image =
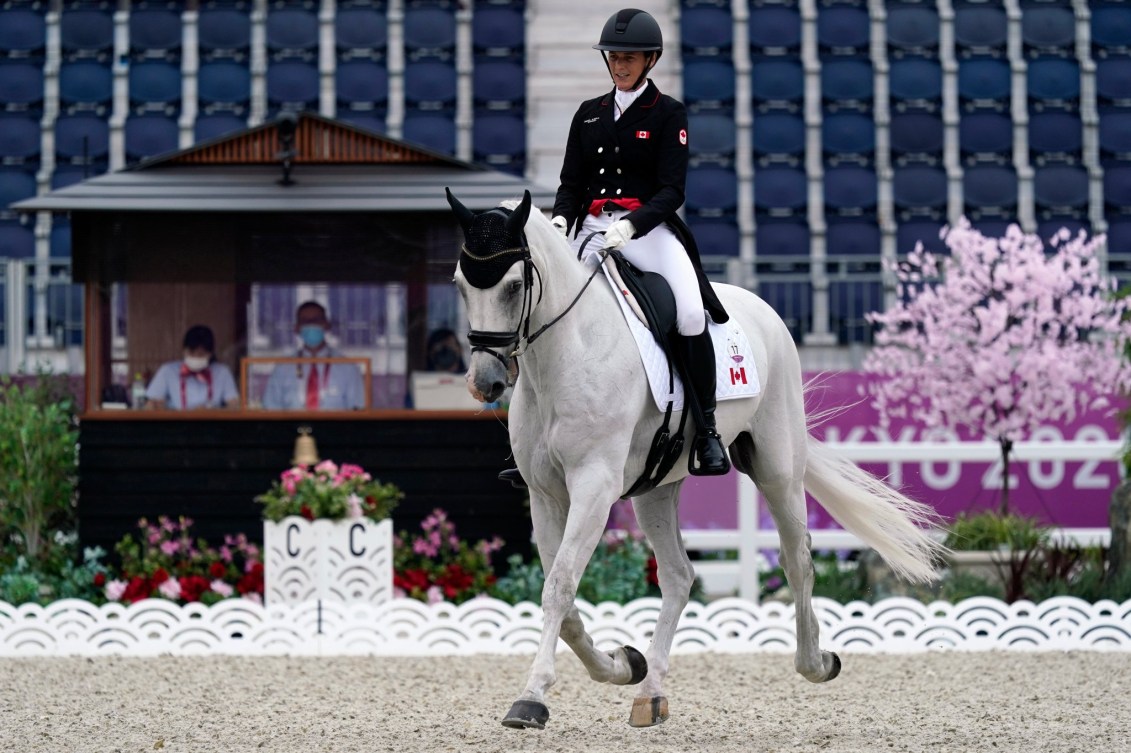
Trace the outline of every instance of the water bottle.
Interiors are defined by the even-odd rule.
[[[144,381],[140,373],[135,373],[133,382],[131,388],[131,403],[134,409],[139,409],[143,407],[146,401],[146,390]]]

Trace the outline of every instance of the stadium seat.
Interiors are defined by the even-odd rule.
[[[1055,162],[1078,161],[1082,160],[1082,126],[1079,114],[1072,112],[1034,113],[1030,118],[1028,129],[1030,160],[1034,166]]]
[[[939,61],[920,58],[908,58],[900,60],[893,60],[890,67],[889,88],[893,109],[900,112],[914,109],[932,111],[940,111],[942,104],[942,69]]]
[[[704,218],[718,218],[732,216],[737,209],[737,176],[733,170],[717,167],[701,167],[688,170],[686,185],[686,207],[688,214]]]
[[[281,110],[296,111],[306,109],[317,110],[320,94],[320,75],[316,66],[295,60],[286,60],[268,65],[266,77],[266,88],[270,115],[275,115]]]
[[[437,7],[410,7],[405,10],[403,31],[406,60],[413,61],[428,59],[449,60],[454,57],[456,44],[456,19],[453,11]]]
[[[812,284],[807,281],[797,281],[796,276],[786,282],[770,277],[759,287],[757,294],[776,311],[786,325],[795,341],[799,341],[812,329]]]
[[[752,144],[755,157],[760,165],[779,163],[797,165],[804,161],[807,132],[803,117],[797,114],[778,112],[769,112],[753,119],[752,128]],[[696,134],[692,129],[692,138]]]
[[[1009,116],[998,112],[974,112],[963,114],[959,124],[959,146],[962,159],[968,163],[993,163],[1004,164],[1012,161],[1013,139],[1014,124]]]
[[[526,125],[523,116],[506,113],[484,113],[476,115],[472,129],[472,149],[475,161],[486,164],[503,171],[521,175],[524,168],[526,144]]]
[[[799,59],[772,59],[756,62],[751,67],[751,88],[754,105],[760,111],[783,109],[791,111],[799,111],[804,100],[805,86],[805,72]],[[687,75],[687,69],[685,66],[685,92],[694,82]],[[709,73],[703,78],[709,82]],[[731,80],[733,84],[733,69],[731,69]],[[730,92],[733,99],[733,85]]]
[[[60,16],[60,42],[63,61],[70,61],[89,58],[101,62],[108,62],[112,56],[114,43],[114,22],[112,12],[108,10],[80,9],[73,10],[65,9]]]
[[[179,145],[179,127],[175,119],[154,115],[138,115],[127,118],[124,129],[126,162],[133,163],[146,158],[178,150]]]
[[[874,76],[871,63],[864,59],[847,58],[824,60],[821,67],[821,78],[822,98],[826,108],[831,110],[850,109],[866,110],[871,107],[874,89]]]
[[[956,49],[960,57],[981,56],[1005,57],[1007,52],[1008,28],[1008,20],[1005,8],[1000,5],[982,4],[955,4],[954,30]]]
[[[855,166],[842,166],[826,168],[823,182],[825,209],[827,215],[836,216],[853,217],[871,214],[875,212],[877,200],[877,180],[875,171],[870,168]]]
[[[917,5],[894,5],[889,3],[887,8],[886,33],[889,50],[894,56],[913,55],[928,57],[936,57],[939,45],[939,20],[937,11],[932,7]]]
[[[690,226],[700,254],[704,256],[721,256],[738,257],[740,252],[740,234],[738,226],[732,221],[724,220],[697,221]]]
[[[755,233],[756,255],[759,259],[769,256],[798,256],[806,258],[810,257],[810,231],[808,225],[803,222],[788,221],[786,222],[760,221],[757,225]]]
[[[831,257],[842,256],[868,256],[879,257],[881,250],[881,235],[879,227],[874,221],[830,221],[827,228],[827,255]]]
[[[180,67],[163,61],[142,61],[131,64],[129,68],[129,94],[131,110],[136,113],[154,112],[172,116],[179,112],[181,103],[182,81]]]
[[[103,171],[96,172],[91,166],[79,165],[57,165],[51,174],[50,187],[52,191],[58,190],[80,182],[90,177],[93,177]]]
[[[19,217],[15,211],[10,209],[10,204],[35,196],[37,192],[37,180],[34,172],[16,167],[0,168],[0,220],[15,220]]]
[[[370,8],[357,7],[338,9],[335,19],[335,42],[339,59],[352,59],[361,58],[373,60],[380,60],[384,58],[387,48],[387,22],[385,12]]]
[[[0,57],[41,61],[45,51],[46,39],[46,23],[43,14],[27,8],[5,8],[0,11]]]
[[[901,219],[921,218],[940,219],[945,216],[948,196],[948,179],[945,170],[937,167],[921,166],[910,166],[894,169],[892,189],[895,208]]]
[[[109,123],[104,119],[88,114],[61,116],[55,121],[54,135],[57,164],[103,164],[108,160],[109,146]]]
[[[1073,60],[1058,58],[1040,58],[1029,62],[1027,76],[1029,105],[1038,110],[1049,108],[1074,109],[1078,105],[1080,94],[1080,78],[1079,65]]]
[[[1112,55],[1131,56],[1131,6],[1124,4],[1102,4],[1090,3],[1091,19],[1091,39],[1093,56],[1102,58]]]
[[[822,143],[824,160],[829,164],[836,165],[843,163],[870,164],[874,158],[875,146],[875,125],[872,116],[852,112],[825,114],[822,123]]]
[[[686,8],[682,13],[680,19],[682,52],[685,59],[696,57],[731,57],[733,45],[733,27],[731,13],[726,9],[705,7],[707,8]]]
[[[266,21],[266,37],[268,53],[273,61],[288,60],[316,61],[318,56],[319,40],[319,21],[316,11],[295,7],[288,7],[269,11]]]
[[[484,59],[476,61],[473,71],[473,99],[475,108],[494,110],[506,110],[523,108],[525,102],[526,76],[524,67],[521,63],[504,59]]]
[[[964,201],[967,215],[973,220],[981,219],[991,215],[998,218],[1015,216],[1018,197],[1018,179],[1015,171],[1011,166],[981,165],[968,168],[964,171],[963,182]]]
[[[927,113],[913,112],[914,113],[893,114],[889,127],[890,148],[893,161],[898,165],[913,163],[938,164],[942,161],[944,141],[944,126],[941,116]]]
[[[756,214],[763,214],[773,217],[794,217],[807,206],[808,190],[808,178],[805,170],[785,167],[770,167],[754,171],[754,197]]]
[[[870,20],[867,7],[834,5],[836,6],[820,6],[817,21],[817,36],[819,52],[823,54],[848,55],[867,55],[870,38]]]
[[[736,130],[734,120],[727,115],[709,114],[693,114],[689,116],[688,135],[689,158],[693,166],[708,163],[731,165],[735,157],[736,147]]]
[[[198,23],[198,40],[201,57],[204,61],[231,60],[239,62],[245,61],[250,57],[251,37],[251,22],[249,13],[240,10],[227,8],[205,8],[200,11]],[[339,16],[345,11],[339,11]]]
[[[901,256],[910,252],[915,249],[917,243],[921,243],[924,249],[937,254],[948,253],[948,249],[944,241],[939,236],[942,225],[935,222],[923,222],[913,221],[898,224],[896,232],[896,253]]]
[[[171,10],[155,9],[134,9],[129,16],[130,54],[133,59],[153,59],[171,61],[179,61],[182,47],[182,33],[180,13]]]
[[[801,43],[801,18],[799,10],[796,6],[760,5],[749,8],[748,36],[752,56],[790,56],[795,57],[799,54]]]
[[[1105,164],[1115,162],[1131,162],[1131,113],[1122,113],[1115,112],[1102,114],[1099,124],[1099,145],[1101,162]]]
[[[403,131],[405,140],[414,142],[439,153],[451,155],[455,153],[456,128],[453,114],[449,114],[417,112],[406,112]]]
[[[40,112],[43,103],[44,77],[42,68],[37,65],[22,61],[1,61],[0,66],[0,106],[4,111],[34,114]]]
[[[199,115],[194,125],[194,141],[198,143],[211,140],[232,133],[241,131],[247,128],[245,119],[236,115],[227,113]]]
[[[336,88],[336,96],[339,110],[344,109],[359,111],[382,111],[386,108],[388,99],[388,71],[384,64],[368,60],[352,60],[339,63],[335,72]]]
[[[1131,216],[1131,165],[1107,167],[1104,172],[1103,187],[1105,211]]]
[[[348,123],[352,125],[375,133],[384,134],[387,132],[387,127],[385,113],[375,113],[359,111],[344,111],[337,114],[337,119]]]
[[[1070,165],[1054,165],[1036,168],[1034,175],[1034,195],[1037,214],[1039,218],[1046,220],[1056,217],[1079,219],[1086,215],[1089,201],[1089,176],[1086,168]]]
[[[1126,257],[1131,257],[1131,220],[1124,221],[1109,222],[1107,233],[1107,248],[1109,254],[1117,254]]]
[[[872,339],[874,327],[864,316],[868,313],[883,310],[884,298],[882,284],[878,281],[855,280],[830,283],[829,290],[830,327],[841,345],[856,342],[869,343]]]
[[[63,110],[68,112],[77,111],[90,111],[100,114],[108,114],[113,94],[113,77],[110,67],[91,60],[82,60],[63,64],[60,69],[59,82],[60,103]]]
[[[735,74],[733,66],[728,62],[708,59],[706,60],[690,60],[684,65],[683,78],[685,97],[688,108],[693,112],[729,109],[733,107],[735,94]]]
[[[0,163],[7,165],[31,165],[39,161],[42,137],[39,119],[13,114],[14,115],[0,117]]]
[[[32,228],[17,224],[2,224],[0,228],[0,260],[7,259],[35,258],[35,234]]]
[[[251,75],[249,67],[233,60],[218,60],[201,64],[198,76],[198,89],[200,110],[209,114],[219,112],[243,113],[249,106],[251,93]]]
[[[1015,221],[995,219],[990,220],[982,219],[976,219],[971,222],[972,227],[984,236],[988,238],[1002,238],[1006,236],[1010,227],[1017,224]]]
[[[1095,81],[1098,105],[1105,109],[1131,109],[1131,58],[1111,58],[1098,61],[1096,65],[1096,76]]]
[[[1030,56],[1053,54],[1066,56],[1073,55],[1076,37],[1076,19],[1072,7],[1057,5],[1034,6],[1030,5],[1023,9],[1021,21],[1022,40],[1026,54]]]
[[[482,57],[522,58],[524,54],[525,44],[525,21],[522,8],[507,6],[487,7],[476,8],[472,20],[472,43],[474,56]]]
[[[454,65],[434,60],[427,60],[420,62],[410,63],[405,66],[404,81],[406,107],[427,110],[447,110],[455,107],[457,92],[457,73]]]
[[[1011,93],[1011,70],[1008,61],[997,59],[973,59],[960,62],[958,72],[958,91],[960,100],[967,110],[980,109],[990,109],[998,111],[1007,111]]]

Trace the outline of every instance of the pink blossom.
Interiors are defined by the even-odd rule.
[[[438,545],[431,544],[428,540],[422,538],[414,541],[413,546],[414,553],[429,557],[433,557],[437,556],[439,550]]]
[[[394,598],[402,599],[407,597],[407,593],[403,589],[398,587],[394,587],[393,594]]]
[[[217,579],[212,581],[210,586],[212,590],[224,598],[230,597],[235,592],[232,586],[220,579]]]
[[[147,539],[149,544],[153,546],[157,545],[162,539],[162,534],[158,531],[151,531],[148,535]]]
[[[104,590],[105,598],[109,601],[115,602],[120,601],[128,585],[127,581],[121,580],[112,580],[106,583]]]
[[[352,518],[359,518],[363,516],[363,500],[355,493],[351,493],[346,500],[347,512],[347,517]]]
[[[442,590],[439,586],[433,585],[427,591],[426,596],[428,604],[436,604],[442,602],[444,598]]]
[[[167,599],[174,600],[178,599],[181,595],[181,587],[179,581],[175,578],[169,578],[158,586],[159,593]]]
[[[232,561],[233,557],[231,550],[227,545],[224,545],[219,548],[219,556],[224,562],[229,563]]]
[[[160,544],[160,549],[162,553],[168,556],[172,556],[178,552],[180,548],[180,544],[175,541],[165,541]]]
[[[160,516],[159,521],[161,528],[169,532],[175,532],[177,528],[176,524],[169,518],[164,516]]]
[[[251,544],[246,544],[244,547],[244,552],[246,557],[250,560],[257,559],[260,551],[258,546]]]
[[[243,598],[256,604],[262,605],[263,599],[262,594],[255,592],[248,592],[250,593],[244,594]]]
[[[324,460],[315,466],[314,471],[317,473],[325,474],[331,476],[338,474],[338,466],[332,460]]]

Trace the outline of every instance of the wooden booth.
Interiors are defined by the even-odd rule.
[[[465,538],[503,536],[509,551],[528,551],[530,528],[523,494],[496,480],[496,473],[510,463],[504,409],[471,403],[459,374],[429,374],[426,344],[439,326],[463,334],[467,327],[451,281],[461,235],[444,195],[446,185],[471,209],[486,210],[530,187],[539,205],[551,205],[553,195],[514,176],[474,166],[326,118],[306,113],[230,135],[20,203],[19,210],[70,213],[74,280],[85,285],[86,366],[85,407],[80,426],[79,515],[82,544],[111,546],[143,516],[185,515],[195,519],[197,534],[213,540],[229,532],[261,537],[260,510],[252,500],[289,466],[300,427],[311,427],[321,458],[360,464],[381,480],[397,484],[406,495],[394,517],[396,530],[412,528],[435,507],[447,509]],[[262,395],[272,369],[296,368],[295,304],[312,299],[327,307],[336,360],[329,368],[357,368],[364,385],[362,401],[348,409],[273,408]],[[180,360],[185,330],[201,323],[213,330],[216,359],[230,368],[240,396],[226,409],[140,409],[141,390],[163,364]],[[411,408],[414,387],[440,390],[453,408],[437,410]],[[417,393],[422,406],[447,405]]]

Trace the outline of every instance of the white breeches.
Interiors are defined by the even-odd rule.
[[[677,329],[681,335],[692,336],[702,333],[706,325],[705,313],[696,273],[687,252],[677,238],[666,225],[661,224],[645,235],[628,242],[622,250],[623,256],[639,269],[659,274],[667,281],[674,295],[676,305]],[[572,244],[575,254],[589,233],[606,230],[609,225],[627,215],[627,211],[619,210],[611,213],[603,211],[597,216],[586,214],[580,233],[573,239]],[[595,236],[586,247],[585,256],[595,253],[602,247],[602,236]]]

